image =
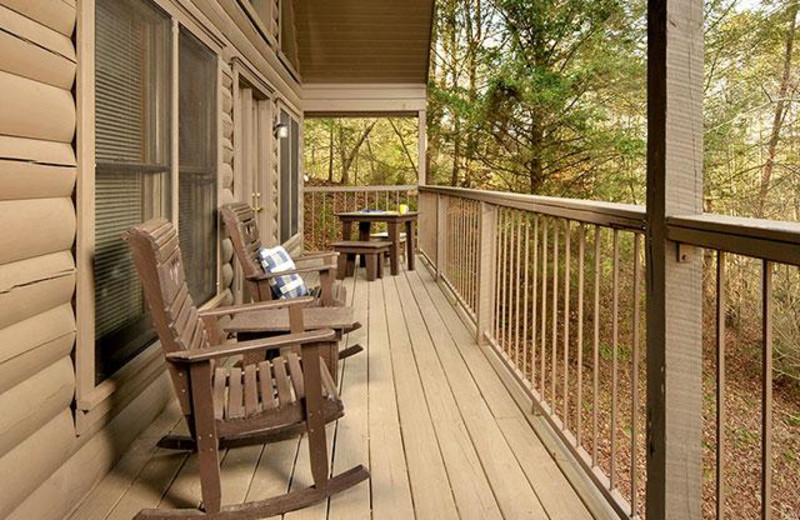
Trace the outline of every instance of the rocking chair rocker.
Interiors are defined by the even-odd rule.
[[[368,470],[360,465],[333,477],[329,477],[325,424],[343,416],[343,406],[330,373],[320,358],[320,350],[336,341],[334,330],[321,330],[288,334],[249,341],[211,346],[209,338],[214,334],[206,326],[207,317],[197,310],[189,296],[175,227],[165,220],[157,219],[132,228],[124,237],[131,247],[155,327],[162,345],[181,408],[188,424],[190,436],[166,436],[158,443],[161,447],[198,452],[202,499],[201,509],[143,510],[136,516],[136,520],[160,520],[194,518],[213,520],[242,520],[262,518],[306,507],[347,489],[369,478]],[[219,459],[219,448],[258,444],[303,433],[307,434],[314,486],[259,501],[222,507]],[[293,330],[302,330],[302,307],[313,302],[312,297],[237,306],[233,312],[248,312],[287,307],[292,316]],[[280,348],[281,355],[273,359],[231,368],[215,365],[218,359]]]

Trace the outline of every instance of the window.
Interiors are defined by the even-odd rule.
[[[284,4],[280,12],[280,29],[281,35],[280,44],[281,50],[289,62],[295,69],[299,69],[296,35],[295,10],[293,2],[289,1]]]
[[[262,32],[266,31],[265,35],[273,38],[275,42],[279,42],[281,18],[281,0],[249,0],[262,26]]]
[[[132,256],[120,237],[132,226],[154,217],[177,218],[181,245],[191,294],[196,303],[201,304],[217,293],[217,171],[216,166],[217,90],[217,64],[215,55],[183,27],[176,35],[171,17],[148,0],[97,0],[95,15],[95,140],[94,319],[94,385],[106,380],[149,346],[156,339]],[[178,99],[173,98],[175,67],[178,74]],[[174,137],[178,140],[178,157],[171,151]],[[178,125],[172,125],[173,111],[177,103]],[[174,46],[178,47],[178,61],[173,60]],[[170,208],[177,208],[178,214],[172,216]]]
[[[94,275],[95,299],[95,384],[104,380],[145,348],[155,338],[131,255],[120,236],[131,226],[156,216],[169,216],[170,200],[170,85],[171,57],[171,22],[168,16],[148,2],[140,0],[98,0],[96,11],[96,104],[95,239]]]
[[[280,242],[285,242],[298,233],[299,227],[299,125],[298,121],[291,116],[286,111],[280,110],[280,123],[288,128],[289,132],[288,136],[280,139]]]
[[[217,185],[215,145],[216,141],[216,90],[217,72],[215,56],[189,32],[181,30],[179,48],[179,230],[181,248],[191,295],[195,302],[205,302],[216,293],[217,257],[216,253],[217,235]]]

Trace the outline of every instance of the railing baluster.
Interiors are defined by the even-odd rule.
[[[536,355],[537,347],[537,308],[538,286],[538,274],[539,224],[539,215],[533,214],[534,224],[533,265],[533,272],[532,303],[531,326],[531,354],[530,377],[532,388],[536,389],[536,363],[537,359]]]
[[[453,220],[455,232],[453,233],[454,237],[454,248],[457,253],[455,267],[454,280],[452,280],[457,288],[459,294],[463,295],[463,209],[463,199],[457,199],[457,203]]]
[[[478,239],[480,231],[480,204],[476,202],[473,202],[473,227],[474,231],[473,248],[473,274],[472,303],[474,311],[477,313],[479,305],[478,298],[479,300],[479,270],[480,244]]]
[[[505,342],[506,318],[506,302],[507,282],[506,277],[507,269],[508,225],[508,213],[507,209],[502,209],[502,236],[501,259],[501,281],[500,311],[498,312],[499,330],[499,334],[497,338],[497,342],[502,349],[505,349],[504,340]]]
[[[583,360],[584,294],[584,290],[585,246],[585,225],[580,222],[579,232],[578,273],[578,300],[577,304],[578,308],[577,321],[577,377],[576,408],[576,445],[581,447],[582,439],[582,420]]]
[[[514,284],[512,284],[512,276],[516,273],[512,273],[512,268],[514,260],[515,232],[515,218],[514,210],[509,210],[510,219],[509,234],[509,255],[507,263],[508,265],[508,274],[507,281],[508,285],[506,311],[506,322],[505,351],[509,358],[513,358],[510,351],[511,351],[513,331],[512,319],[513,313],[513,306]]]
[[[769,520],[772,515],[771,501],[772,493],[771,479],[772,467],[772,382],[773,356],[772,351],[773,341],[772,332],[773,262],[763,260],[762,301],[763,370],[762,393],[762,452],[761,456],[762,482],[761,498],[762,502],[762,516],[763,520]]]
[[[592,466],[597,467],[598,441],[598,405],[599,383],[599,342],[600,324],[599,320],[600,310],[600,269],[601,265],[600,258],[600,246],[601,230],[600,226],[595,226],[595,232],[594,255],[594,302],[593,325],[594,329],[593,344],[593,401],[592,424],[593,435],[592,450]]]
[[[516,366],[519,367],[520,347],[520,308],[521,274],[520,272],[521,268],[522,230],[521,214],[518,210],[516,213],[517,235],[516,262],[516,267],[515,272],[516,276],[514,306],[515,317],[514,318],[514,358]]]
[[[568,430],[569,406],[568,390],[569,380],[569,346],[570,324],[570,293],[571,289],[570,285],[571,265],[571,238],[570,234],[571,228],[569,220],[565,220],[565,235],[564,239],[565,245],[564,276],[564,317],[563,332],[564,336],[563,341],[564,350],[563,355],[563,372],[562,376],[563,384],[563,427]]]
[[[494,288],[495,289],[493,320],[493,326],[492,328],[494,340],[500,342],[500,312],[502,296],[501,291],[502,280],[501,276],[502,262],[502,256],[504,247],[503,240],[503,219],[504,211],[502,207],[498,207],[496,211],[498,213],[496,218],[498,230],[496,235],[495,281]]]
[[[558,328],[558,269],[559,245],[559,234],[558,221],[554,219],[553,226],[553,258],[552,301],[552,319],[551,370],[551,391],[552,401],[551,412],[555,414],[557,403],[556,387],[557,369],[557,350],[558,340],[557,336]]]
[[[612,390],[611,413],[611,456],[610,473],[609,477],[610,481],[610,489],[614,490],[617,484],[616,471],[617,428],[618,402],[618,329],[619,301],[619,233],[617,229],[613,230],[613,271],[612,275],[613,279],[612,326]]]
[[[311,192],[311,213],[310,217],[311,227],[311,234],[312,240],[316,248],[316,243],[317,245],[315,222],[317,213],[316,212],[316,193]]]
[[[725,397],[725,351],[726,329],[725,319],[727,302],[726,291],[726,257],[724,252],[717,251],[717,282],[716,291],[717,295],[716,308],[716,374],[717,378],[716,393],[717,408],[716,413],[716,512],[718,520],[724,520],[725,513],[724,457],[726,412]]]
[[[546,369],[546,337],[547,327],[546,323],[547,313],[547,297],[548,275],[548,220],[542,217],[542,235],[543,239],[542,256],[542,271],[541,326],[541,350],[540,354],[541,360],[541,373],[540,392],[542,401],[547,403],[546,394],[546,379],[545,375]]]
[[[638,387],[639,371],[640,312],[641,308],[640,300],[641,294],[641,261],[640,257],[641,243],[641,235],[637,233],[634,236],[634,262],[633,285],[633,306],[632,357],[631,390],[632,403],[631,409],[631,516],[636,518],[638,511],[638,498],[637,494],[638,478],[637,467],[638,421],[639,391]]]
[[[527,368],[529,360],[528,327],[529,287],[530,253],[530,224],[529,217],[526,213],[524,217],[525,231],[524,237],[525,251],[523,290],[524,290],[523,301],[523,322],[522,347],[523,351],[522,360],[522,366],[518,367],[523,375],[527,376],[528,371]]]

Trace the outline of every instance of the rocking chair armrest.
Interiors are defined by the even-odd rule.
[[[167,361],[174,363],[197,363],[230,356],[245,354],[250,352],[267,350],[293,346],[302,346],[336,341],[336,333],[331,328],[318,330],[258,339],[197,349],[179,351],[166,354]]]
[[[313,303],[316,300],[311,296],[301,297],[260,302],[230,306],[219,307],[202,311],[198,313],[201,318],[210,317],[217,317],[227,315],[278,309],[299,306],[306,306]]]

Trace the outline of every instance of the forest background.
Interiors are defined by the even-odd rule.
[[[428,183],[470,188],[641,204],[645,201],[646,134],[646,0],[437,0],[428,89]],[[706,0],[705,7],[704,144],[704,208],[706,212],[800,222],[800,91],[800,50],[797,0]],[[730,456],[731,491],[740,491],[728,504],[744,512],[758,496],[757,462],[762,348],[760,328],[760,262],[738,257],[730,259],[726,319],[730,331],[728,375]],[[305,171],[309,185],[403,185],[417,182],[417,121],[409,118],[353,119],[307,119],[305,129]],[[791,519],[800,509],[800,273],[797,268],[782,270],[775,291],[775,372],[771,375],[776,393],[775,436],[782,479],[777,485],[776,510]],[[707,331],[705,344],[707,485],[705,491],[707,517],[713,513],[713,475],[715,383],[713,322],[715,257],[707,253],[705,265]]]

